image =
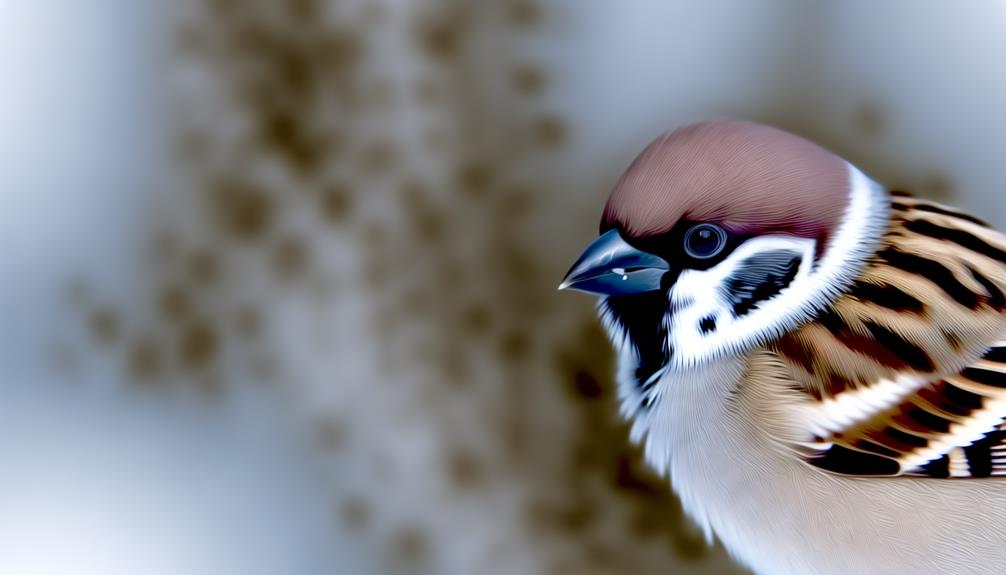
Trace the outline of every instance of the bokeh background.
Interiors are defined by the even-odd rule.
[[[740,573],[719,548],[709,548],[683,515],[665,480],[645,468],[615,410],[612,357],[586,295],[556,293],[554,286],[591,237],[606,193],[636,152],[664,128],[722,115],[771,123],[829,145],[887,184],[958,205],[1005,225],[1006,76],[1002,71],[1006,9],[1002,2],[737,0],[498,0],[75,0],[0,1],[0,69],[6,82],[0,100],[0,574],[489,574]]]

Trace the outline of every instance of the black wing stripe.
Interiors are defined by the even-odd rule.
[[[994,453],[997,446],[1001,446],[1006,438],[1006,431],[1000,430],[994,430],[981,439],[964,448],[964,452],[967,457],[968,467],[972,477],[989,477],[997,471],[1002,471],[1002,466],[997,464],[994,458]]]
[[[876,254],[889,265],[910,273],[922,276],[936,285],[959,304],[970,309],[975,309],[978,305],[980,300],[979,295],[969,289],[959,281],[950,269],[936,261],[920,256],[904,252],[892,247],[887,247]]]
[[[966,266],[973,277],[986,291],[988,295],[988,302],[995,310],[1002,311],[1006,306],[1006,297],[997,285],[985,276],[970,266]]]
[[[888,457],[860,451],[839,445],[834,445],[822,453],[811,458],[811,463],[822,469],[836,473],[850,475],[875,476],[890,476],[897,475],[900,471],[900,465],[894,460]]]
[[[863,324],[875,340],[883,346],[901,358],[910,366],[917,371],[930,372],[934,370],[934,365],[932,360],[922,348],[908,341],[897,333],[871,321],[864,321]]]
[[[993,370],[970,367],[963,370],[960,375],[965,378],[974,382],[998,388],[1006,388],[1006,373],[1000,372]]]
[[[992,245],[971,233],[963,230],[945,227],[926,220],[909,220],[904,223],[905,228],[913,232],[936,239],[955,243],[972,251],[996,260],[1000,262],[1006,262],[1006,252]]]
[[[983,357],[983,359],[988,361],[1006,364],[1006,347],[994,347],[989,350]]]
[[[897,415],[892,419],[895,423],[909,431],[920,433],[940,434],[949,432],[952,422],[951,420],[932,413],[917,405],[911,405],[905,409],[903,413]]]
[[[953,404],[967,411],[963,415],[968,415],[971,411],[983,409],[984,405],[984,397],[980,395],[956,386],[949,382],[944,382],[943,394],[945,398]]]
[[[892,310],[902,312],[925,313],[925,306],[923,302],[897,287],[889,284],[875,284],[861,281],[857,281],[849,291],[850,295],[859,299],[864,302],[870,302]]]
[[[914,474],[924,475],[936,478],[946,478],[950,477],[950,460],[948,455],[944,455],[919,467],[917,471]]]

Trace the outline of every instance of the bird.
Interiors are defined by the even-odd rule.
[[[885,186],[841,156],[805,138],[770,126],[741,120],[717,119],[688,124],[660,135],[636,157],[615,184],[603,208],[598,236],[582,252],[558,287],[596,295],[598,314],[617,355],[617,402],[648,464],[666,477],[686,513],[711,542],[717,539],[737,561],[758,575],[959,574],[1006,574],[1006,237],[983,220],[958,209]]]

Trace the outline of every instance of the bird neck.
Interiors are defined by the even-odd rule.
[[[749,356],[738,356],[684,369],[666,370],[658,384],[662,391],[648,412],[639,414],[633,419],[632,438],[642,442],[647,462],[660,472],[666,474],[686,513],[703,531],[708,541],[712,542],[714,533],[733,555],[754,568],[752,558],[757,557],[759,547],[767,544],[757,533],[770,522],[774,533],[786,533],[792,528],[786,522],[787,513],[767,514],[766,510],[784,501],[787,493],[800,488],[799,480],[813,472],[784,450],[770,430],[765,427],[760,412],[764,410],[763,382],[752,382],[751,366],[760,359],[757,352]]]
[[[632,417],[631,439],[642,443],[646,460],[655,470],[668,475],[687,512],[711,538],[713,518],[708,504],[719,498],[710,498],[706,490],[716,484],[722,489],[730,490],[723,482],[731,483],[730,474],[724,473],[732,463],[727,460],[738,449],[748,449],[752,446],[733,445],[739,441],[751,440],[736,427],[739,423],[730,409],[745,371],[746,358],[737,357],[687,368],[665,369],[655,387],[659,390],[648,408],[638,410]],[[633,387],[633,382],[621,378],[620,387]]]

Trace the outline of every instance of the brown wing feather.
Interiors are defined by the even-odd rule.
[[[1006,342],[1000,342],[1006,332],[1006,237],[975,218],[938,204],[897,194],[892,203],[892,220],[883,245],[850,290],[806,325],[775,342],[773,351],[786,367],[801,394],[800,413],[810,423],[806,441],[814,447],[807,459],[819,467],[841,473],[886,475],[989,476],[1006,469],[995,457],[1006,433],[1000,429],[1006,414]]]

